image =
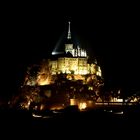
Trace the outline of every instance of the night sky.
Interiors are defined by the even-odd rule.
[[[1,45],[1,73],[2,89],[5,89],[0,94],[6,96],[16,91],[19,82],[22,78],[23,73],[27,65],[34,63],[44,58],[47,58],[53,49],[60,37],[67,29],[67,22],[70,18],[73,33],[77,38],[81,44],[86,48],[90,55],[96,55],[98,61],[101,66],[106,86],[115,87],[120,87],[128,90],[139,89],[140,85],[139,52],[139,18],[137,8],[127,7],[102,7],[96,8],[96,6],[91,7],[86,9],[84,7],[80,7],[76,8],[76,6],[70,10],[59,8],[55,9],[55,12],[44,7],[26,7],[4,8],[2,12],[1,21],[2,22],[1,27],[2,40]]]

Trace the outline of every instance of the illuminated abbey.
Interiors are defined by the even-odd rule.
[[[67,38],[67,43],[65,43],[65,53],[66,55],[62,57],[61,56],[55,60],[51,60],[49,61],[51,68],[51,74],[53,75],[61,73],[72,74],[76,75],[79,74],[81,75],[94,74],[101,77],[102,75],[101,71],[100,66],[97,65],[97,61],[96,61],[93,63],[88,63],[88,56],[86,50],[81,48],[78,46],[74,46],[73,41],[72,43],[71,39],[70,22],[69,22]],[[57,55],[57,52],[52,52],[52,55]]]
[[[98,64],[96,59],[91,59],[86,50],[79,45],[75,45],[75,44],[72,40],[72,36],[70,28],[70,22],[68,22],[68,32],[66,38],[66,42],[64,42],[63,47],[64,48],[63,52],[53,51],[51,57],[44,59],[38,64],[33,64],[27,68],[23,82],[22,86],[20,86],[19,91],[20,94],[11,99],[10,104],[11,107],[17,107],[21,109],[25,109],[34,111],[35,110],[55,110],[64,109],[70,106],[77,106],[81,110],[88,108],[94,108],[96,104],[101,105],[100,103],[110,102],[114,102],[116,106],[116,102],[124,103],[120,95],[121,91],[120,89],[109,91],[111,92],[105,92],[104,85],[104,80],[102,74],[101,68]],[[139,101],[139,97],[133,97],[129,99],[131,102],[135,102]],[[108,103],[105,105],[109,105]]]
[[[78,105],[79,108],[91,107],[93,103],[99,100],[102,95],[102,88],[104,85],[104,83],[100,66],[97,64],[97,60],[90,59],[86,50],[73,42],[70,27],[70,22],[68,22],[68,32],[66,38],[66,42],[64,42],[63,47],[64,48],[63,52],[53,51],[51,57],[48,59],[44,59],[38,64],[34,64],[28,67],[20,91],[21,94],[14,99],[12,104],[20,106],[20,108],[37,110],[36,109],[40,110],[45,109],[64,108],[70,105]],[[22,101],[18,105],[20,98]]]
[[[53,51],[52,54],[52,58],[50,58],[46,60],[41,62],[41,63],[38,67],[40,68],[39,69],[36,74],[31,74],[34,70],[34,66],[29,67],[27,71],[27,76],[25,76],[24,86],[25,85],[31,85],[29,86],[38,85],[49,85],[55,83],[55,81],[57,77],[59,74],[63,74],[66,75],[66,79],[71,80],[81,80],[85,83],[87,83],[87,77],[89,77],[96,80],[97,82],[97,77],[100,77],[102,80],[102,74],[100,66],[98,66],[97,61],[96,59],[91,61],[89,61],[90,57],[88,55],[86,50],[82,48],[78,45],[75,45],[72,40],[72,38],[70,26],[70,22],[68,22],[68,31],[66,39],[66,42],[63,44],[64,48],[63,52]]]

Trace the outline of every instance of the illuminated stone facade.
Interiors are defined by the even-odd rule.
[[[63,73],[70,74],[79,74],[84,75],[89,74],[93,74],[97,75],[101,77],[102,76],[101,71],[101,67],[94,63],[90,64],[88,64],[88,58],[86,57],[61,57],[59,58],[57,59],[59,60],[53,60],[51,61],[50,59],[49,63],[51,68],[51,71],[52,75]]]
[[[61,56],[59,57],[55,60],[50,60],[49,62],[51,69],[51,74],[53,75],[61,73],[72,74],[78,74],[83,75],[90,74],[94,74],[101,77],[102,75],[101,69],[100,66],[97,65],[97,61],[94,63],[88,63],[88,58],[86,50],[81,48],[78,46],[77,46],[74,48],[73,42],[72,44],[71,40],[70,23],[69,21],[69,24],[67,40],[68,43],[65,43],[65,56]],[[53,52],[52,55],[58,54],[58,52]]]

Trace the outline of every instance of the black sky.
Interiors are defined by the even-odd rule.
[[[1,47],[1,64],[3,87],[6,88],[7,86],[7,82],[12,85],[7,91],[9,94],[9,89],[13,92],[17,88],[17,84],[19,80],[22,76],[24,70],[28,64],[33,63],[41,59],[46,57],[50,54],[53,49],[59,38],[67,28],[67,21],[70,19],[72,23],[72,29],[80,41],[81,44],[87,48],[90,55],[94,54],[98,59],[102,69],[106,84],[108,85],[130,89],[139,88],[140,71],[139,66],[139,21],[137,8],[129,6],[129,7],[122,6],[116,7],[112,6],[95,8],[97,7],[95,5],[90,7],[84,7],[72,8],[67,10],[66,6],[64,9],[60,8],[47,9],[47,7],[25,7],[3,8],[1,16],[1,32],[2,36]]]

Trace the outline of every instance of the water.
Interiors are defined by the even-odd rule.
[[[30,135],[35,138],[37,135],[41,137],[52,136],[52,137],[58,135],[58,137],[62,135],[67,134],[67,136],[71,136],[76,135],[80,137],[80,136],[84,135],[88,137],[88,136],[92,136],[93,137],[98,135],[100,137],[107,137],[112,138],[112,134],[116,137],[121,135],[126,136],[127,136],[131,134],[136,137],[136,134],[134,135],[138,130],[137,127],[140,123],[140,119],[139,106],[133,106],[123,110],[101,109],[103,108],[91,110],[83,112],[78,111],[74,110],[61,112],[47,115],[47,114],[41,117],[33,117],[33,112],[23,111],[8,110],[0,111],[0,122],[2,130],[1,133],[5,132],[15,134],[15,135],[20,134],[25,136]]]

